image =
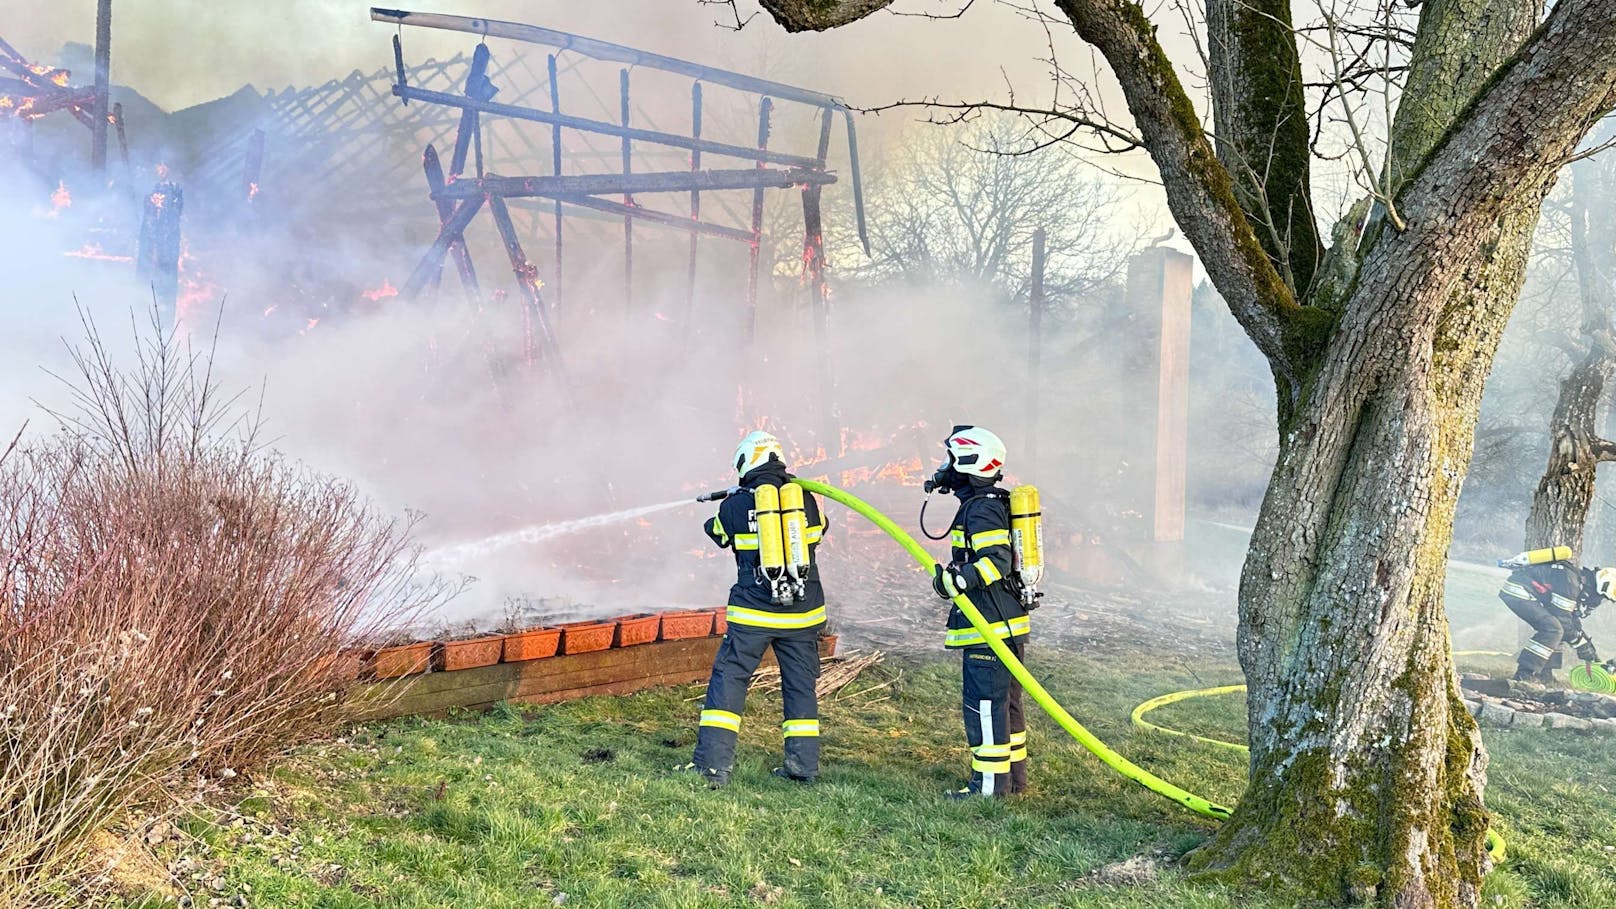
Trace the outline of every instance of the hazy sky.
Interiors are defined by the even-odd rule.
[[[847,28],[823,35],[788,35],[763,14],[739,32],[714,27],[727,7],[701,6],[694,0],[577,0],[537,2],[510,0],[432,0],[403,8],[528,22],[751,72],[767,72],[844,96],[854,104],[875,104],[907,96],[1001,93],[1006,73],[1026,92],[1042,85],[1047,44],[1043,29],[1008,4],[978,1],[958,20],[940,21],[882,13]],[[356,69],[368,71],[390,64],[392,28],[369,21],[369,4],[347,0],[158,0],[114,4],[114,76],[171,110],[229,93],[247,82],[263,89],[318,83]],[[50,58],[65,41],[93,42],[95,0],[8,0],[0,17],[0,33],[27,55]],[[405,31],[406,50],[411,60],[466,50],[468,36],[415,29]],[[907,0],[899,9],[939,10],[934,0]],[[1067,39],[1072,64],[1088,57],[1074,37]],[[743,14],[756,9],[753,0],[740,0]]]

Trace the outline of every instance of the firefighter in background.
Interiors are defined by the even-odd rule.
[[[1513,570],[1498,594],[1507,607],[1535,631],[1519,655],[1515,679],[1556,685],[1550,662],[1562,644],[1572,647],[1580,660],[1590,664],[1599,660],[1595,646],[1582,627],[1582,620],[1607,599],[1616,599],[1616,568],[1577,568],[1570,547],[1557,546],[1523,553],[1499,564]]]
[[[734,550],[738,578],[731,588],[726,613],[728,629],[716,655],[701,716],[693,759],[684,769],[701,774],[713,789],[726,785],[731,774],[746,692],[766,649],[772,646],[780,669],[783,704],[784,765],[774,770],[774,776],[810,784],[818,775],[819,735],[816,684],[820,669],[817,639],[826,621],[824,592],[812,556],[827,526],[816,498],[790,483],[779,439],[759,430],[743,437],[731,461],[740,482],[723,500],[717,514],[703,528],[717,545]],[[791,504],[800,492],[802,563],[793,573],[764,564],[770,535],[789,525],[793,515],[778,515],[781,500]],[[778,551],[782,542],[776,536],[773,548]]]
[[[934,568],[933,589],[944,600],[963,592],[1018,659],[1023,658],[1031,621],[1017,589],[1012,560],[1009,493],[997,485],[1001,479],[1007,449],[998,435],[976,426],[955,426],[944,443],[949,458],[926,486],[926,491],[954,492],[960,503],[950,529],[951,562]],[[948,615],[945,646],[962,653],[962,706],[966,737],[972,754],[969,784],[949,797],[1000,797],[1026,789],[1026,731],[1021,686],[956,605]]]

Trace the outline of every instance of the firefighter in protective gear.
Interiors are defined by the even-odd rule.
[[[1582,627],[1582,620],[1607,599],[1616,599],[1616,568],[1578,568],[1571,560],[1571,551],[1567,546],[1521,554],[1503,564],[1514,569],[1499,591],[1500,598],[1508,608],[1536,632],[1519,654],[1515,679],[1555,685],[1551,662],[1562,643],[1573,648],[1578,659],[1588,663],[1600,660],[1595,646]],[[1547,554],[1544,559],[1533,558],[1538,552]]]
[[[774,775],[797,782],[813,782],[819,771],[819,729],[816,684],[820,669],[817,640],[826,620],[824,593],[812,555],[825,532],[826,522],[814,495],[803,493],[804,534],[809,564],[799,585],[785,587],[784,598],[764,574],[760,550],[759,517],[780,520],[776,515],[759,516],[756,490],[764,486],[780,488],[790,481],[779,440],[767,432],[748,433],[737,448],[732,463],[739,477],[739,486],[722,501],[718,513],[703,526],[716,545],[733,550],[738,572],[726,609],[728,628],[715,659],[699,723],[698,736],[690,769],[703,775],[714,789],[729,782],[747,688],[767,648],[772,647],[781,672],[785,763]]]
[[[998,436],[978,426],[956,426],[944,442],[949,457],[927,488],[956,494],[960,504],[951,526],[951,561],[934,568],[933,589],[946,600],[962,592],[987,620],[995,637],[1001,638],[1018,659],[1023,658],[1031,621],[1019,595],[1012,560],[1009,493],[997,485],[1001,477],[1007,449]],[[1027,739],[1021,687],[956,605],[948,616],[945,646],[962,653],[962,708],[966,737],[972,755],[969,784],[951,797],[1001,797],[1027,788]]]

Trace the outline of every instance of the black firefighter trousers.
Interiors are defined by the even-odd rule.
[[[972,753],[969,790],[973,793],[994,797],[1023,791],[1027,786],[1027,739],[1021,687],[1004,664],[985,644],[962,649],[962,711],[967,740]],[[1004,641],[1019,661],[1025,657],[1025,637],[1016,637]]]
[[[1502,595],[1502,600],[1511,611],[1534,630],[1534,635],[1518,655],[1517,677],[1540,677],[1547,669],[1553,657],[1566,638],[1566,629],[1561,619],[1559,611],[1535,599],[1523,599]]]
[[[817,639],[821,625],[806,629],[776,630],[731,623],[716,655],[700,721],[693,762],[718,782],[726,782],[733,768],[735,749],[746,695],[751,680],[767,648],[772,646],[780,669],[783,704],[784,769],[787,774],[798,779],[813,779],[818,775],[819,751],[819,729],[816,689],[820,668]]]

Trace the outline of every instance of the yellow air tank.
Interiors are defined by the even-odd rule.
[[[1572,560],[1574,551],[1568,546],[1561,545],[1533,550],[1526,553],[1527,563],[1532,565]]]
[[[759,543],[760,567],[766,581],[774,591],[774,597],[777,602],[785,602],[789,594],[782,595],[785,585],[785,559],[780,509],[780,488],[765,484],[754,489],[754,507]]]
[[[796,582],[799,596],[806,596],[804,585],[807,579],[810,562],[810,553],[806,537],[807,529],[803,489],[796,485],[788,483],[779,488],[779,505],[784,548],[784,558],[786,573]]]
[[[1036,597],[1036,587],[1042,578],[1044,569],[1044,551],[1042,533],[1042,516],[1039,492],[1034,485],[1021,485],[1010,492],[1010,505],[1013,559],[1023,590],[1023,599],[1030,603]]]

